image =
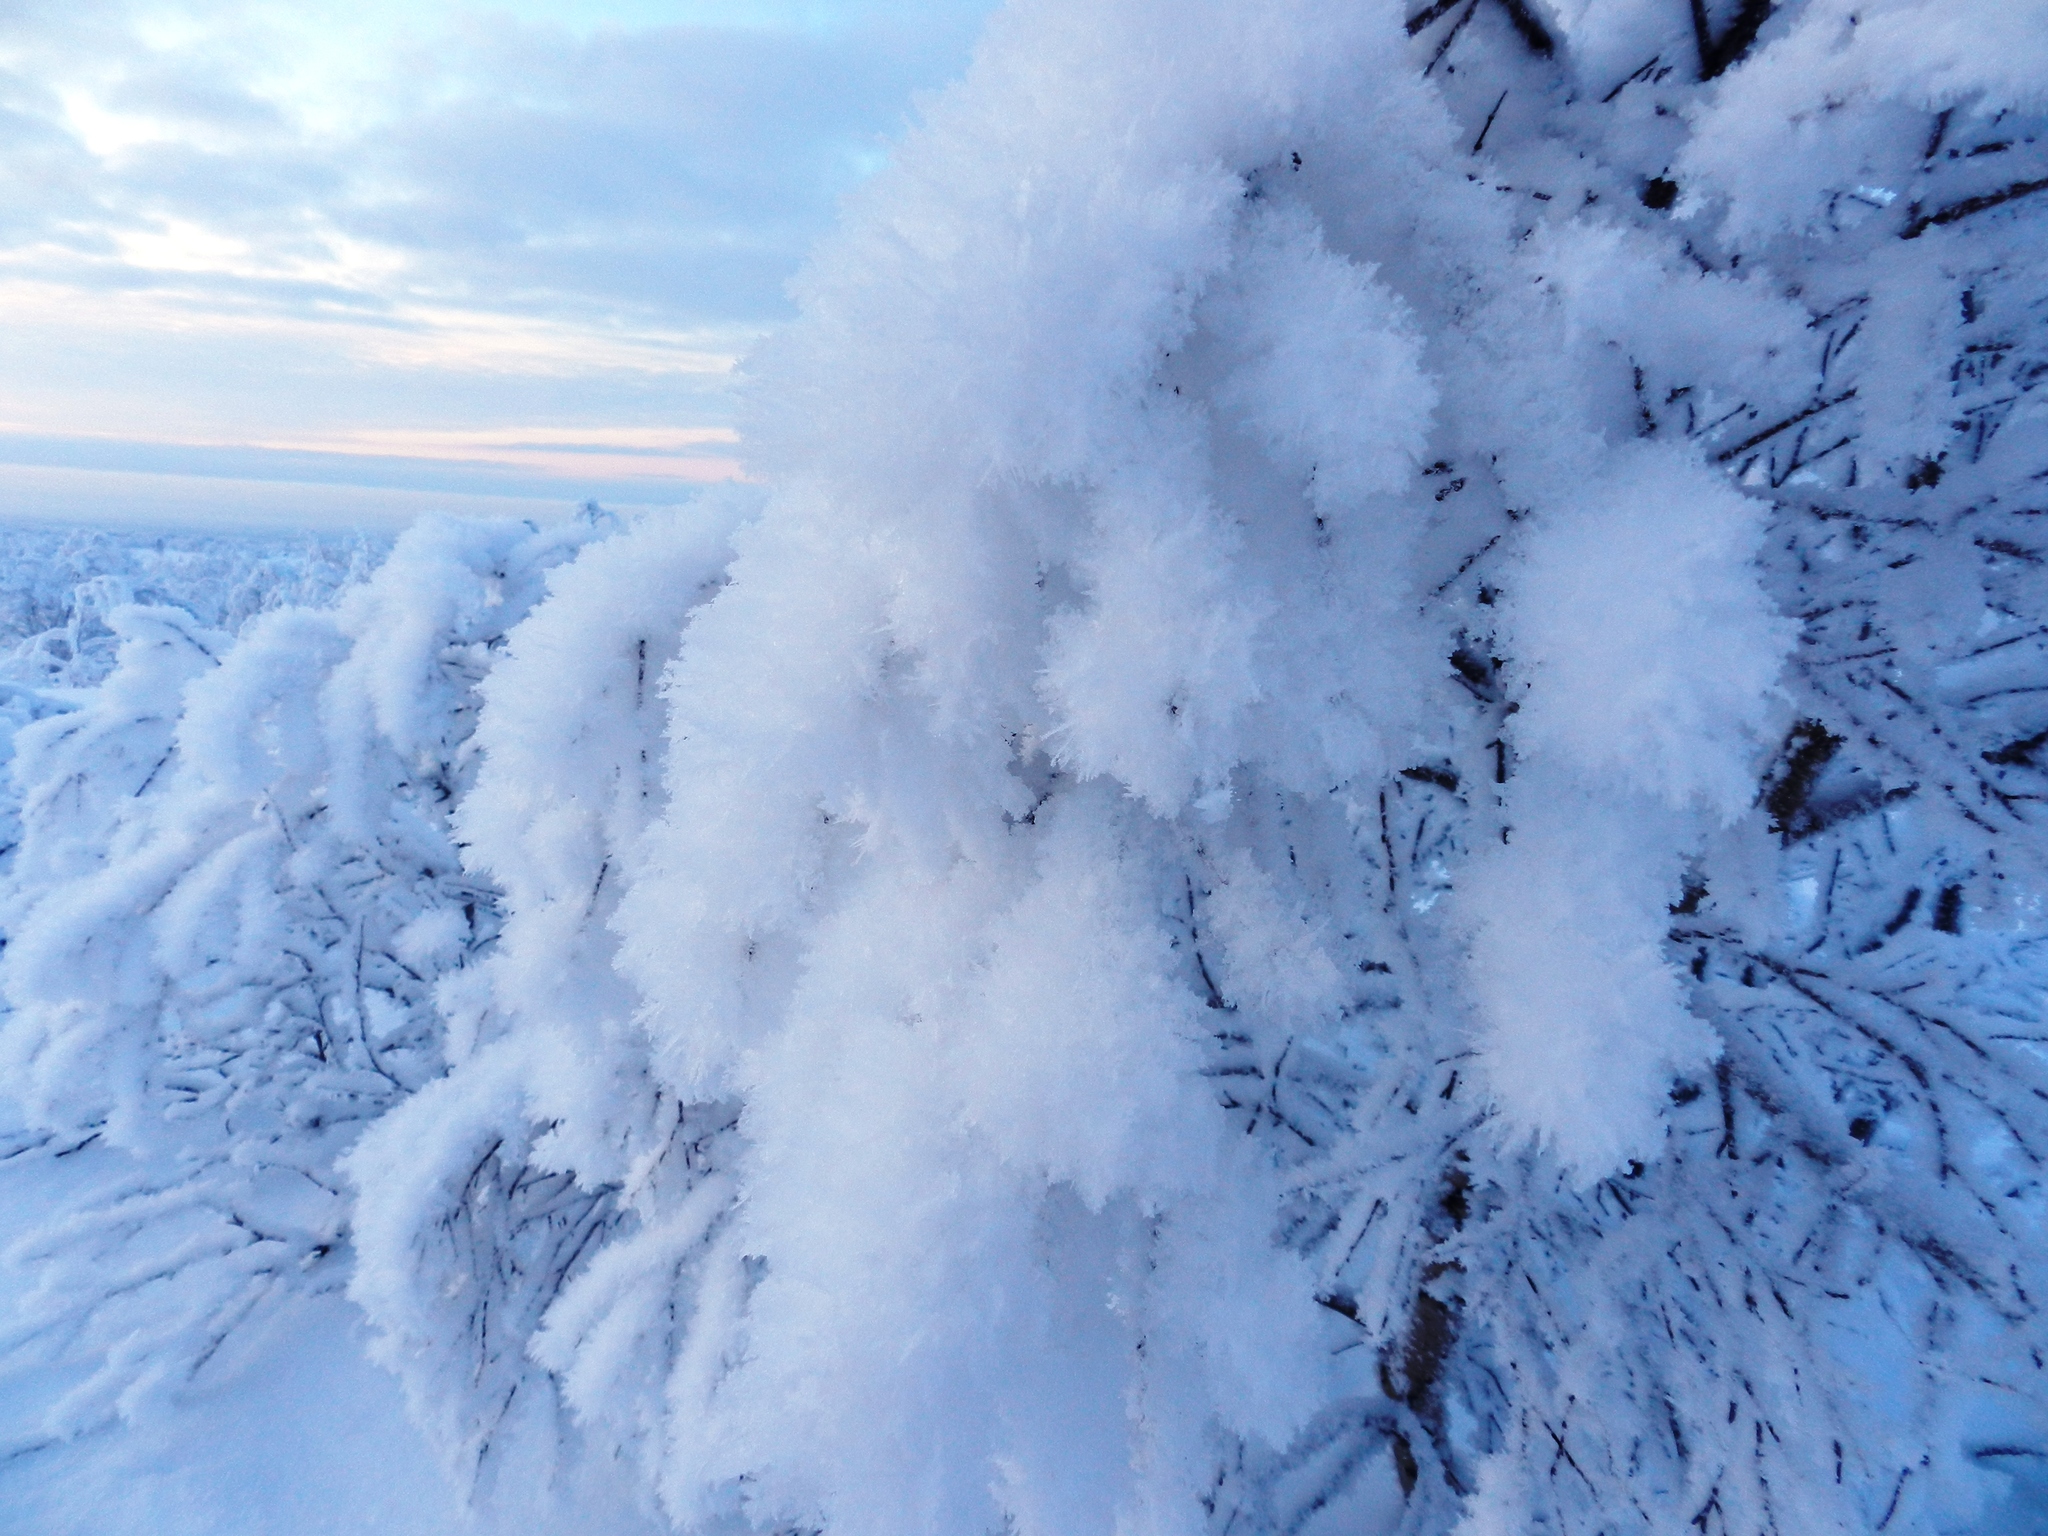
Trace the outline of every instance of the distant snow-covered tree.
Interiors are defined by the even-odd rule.
[[[386,551],[388,541],[358,533],[285,536],[254,533],[113,531],[32,527],[0,528],[0,650],[0,681],[33,687],[79,688],[97,685],[111,671],[119,640],[105,620],[113,608],[134,604],[179,607],[209,626],[233,633],[258,613],[280,606],[315,606],[330,599],[343,585],[364,579]]]

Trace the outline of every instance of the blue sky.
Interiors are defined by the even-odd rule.
[[[152,497],[262,505],[266,486],[303,521],[326,499],[341,520],[475,497],[672,501],[688,484],[731,474],[741,452],[729,429],[729,368],[749,344],[788,315],[782,287],[847,190],[879,164],[922,92],[961,72],[990,0],[502,0],[494,5],[385,0],[16,0],[0,9],[0,515],[145,517]]]

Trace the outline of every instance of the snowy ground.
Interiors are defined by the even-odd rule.
[[[365,1359],[366,1330],[356,1309],[338,1294],[297,1299],[167,1412],[15,1455],[0,1465],[0,1533],[10,1536],[429,1536],[461,1525],[457,1501],[405,1414],[397,1380]],[[0,1168],[0,1232],[15,1233],[63,1210],[110,1177],[117,1154],[91,1147],[60,1163],[22,1158]],[[70,1374],[30,1357],[0,1375],[0,1444],[34,1443],[40,1414],[70,1383]],[[10,1313],[31,1279],[18,1269],[0,1265],[0,1313]]]

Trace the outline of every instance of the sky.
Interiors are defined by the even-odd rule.
[[[924,93],[960,74],[991,0],[346,0],[8,0],[0,6],[0,518],[110,521],[390,522],[427,507],[670,503],[745,464],[731,424],[732,368],[750,345],[791,313],[784,286],[846,192],[880,165]]]

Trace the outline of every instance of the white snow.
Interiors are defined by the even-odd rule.
[[[1017,0],[848,209],[798,285],[801,316],[750,364],[750,484],[628,519],[420,522],[378,562],[321,548],[262,567],[40,549],[7,682],[19,830],[0,889],[0,1072],[21,1117],[0,1176],[17,1233],[0,1490],[36,1529],[331,1529],[1195,1536],[1195,1532],[1964,1531],[2036,1524],[2043,1436],[2043,856],[2048,304],[2038,6],[1790,3],[1760,26],[1628,0],[1399,10],[1383,0]]]

